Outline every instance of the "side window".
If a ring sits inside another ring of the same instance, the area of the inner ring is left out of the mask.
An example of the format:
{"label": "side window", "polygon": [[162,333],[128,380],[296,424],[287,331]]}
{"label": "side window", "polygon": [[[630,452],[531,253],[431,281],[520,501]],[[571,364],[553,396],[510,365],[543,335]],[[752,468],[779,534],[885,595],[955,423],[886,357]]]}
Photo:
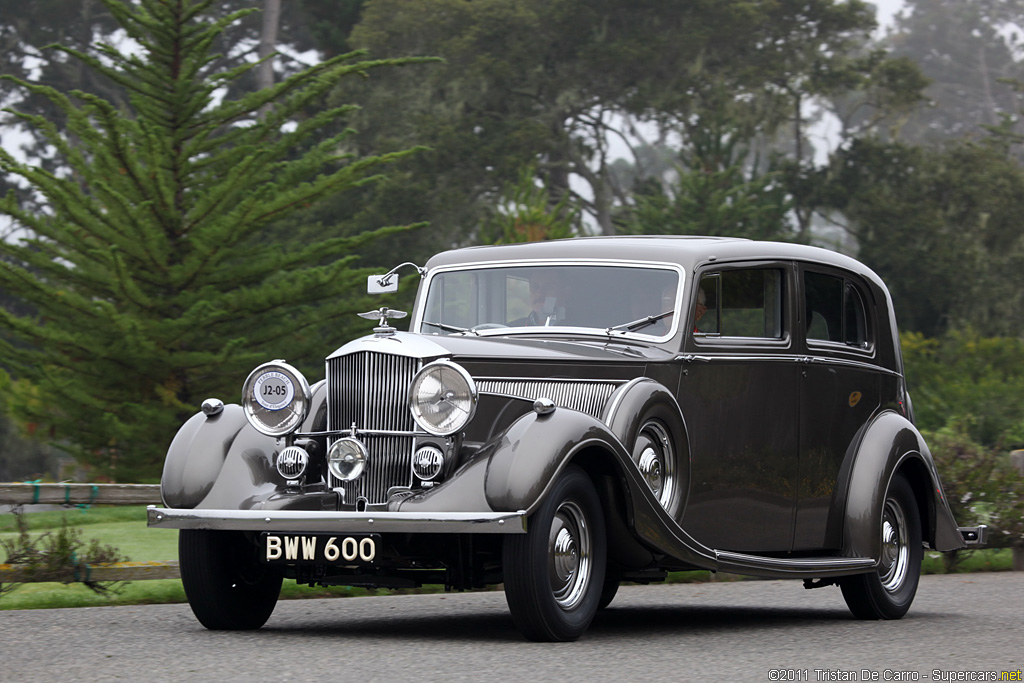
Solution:
{"label": "side window", "polygon": [[720,336],[771,339],[781,339],[783,335],[782,313],[783,291],[783,272],[778,269],[761,268],[744,270],[730,270],[703,275],[700,282],[695,315],[695,333],[699,336]]}
{"label": "side window", "polygon": [[838,343],[859,348],[868,348],[870,344],[864,300],[858,290],[849,280],[833,275],[810,272],[806,272],[804,277],[805,295],[805,321],[807,325],[806,335],[809,342],[818,341]]}

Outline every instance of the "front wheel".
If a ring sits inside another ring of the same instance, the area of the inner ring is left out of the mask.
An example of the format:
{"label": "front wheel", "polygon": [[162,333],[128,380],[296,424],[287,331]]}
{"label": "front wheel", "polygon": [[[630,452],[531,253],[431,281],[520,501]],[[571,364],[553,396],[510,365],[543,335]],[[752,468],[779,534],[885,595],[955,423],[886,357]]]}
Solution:
{"label": "front wheel", "polygon": [[527,534],[507,536],[504,541],[503,568],[506,599],[515,624],[528,639],[536,641],[574,641],[586,631],[599,606],[605,581],[606,543],[604,515],[593,483],[580,468],[571,465],[566,468],[530,520]]}
{"label": "front wheel", "polygon": [[923,551],[920,515],[912,488],[906,478],[897,472],[891,480],[883,506],[880,522],[882,546],[877,571],[845,578],[840,583],[844,598],[853,615],[859,619],[898,619],[906,614],[914,598],[919,581]]}
{"label": "front wheel", "polygon": [[283,570],[258,562],[255,545],[241,532],[188,529],[182,529],[179,535],[179,560],[182,583],[192,611],[201,624],[210,630],[256,630],[265,624],[276,606],[283,580]]}

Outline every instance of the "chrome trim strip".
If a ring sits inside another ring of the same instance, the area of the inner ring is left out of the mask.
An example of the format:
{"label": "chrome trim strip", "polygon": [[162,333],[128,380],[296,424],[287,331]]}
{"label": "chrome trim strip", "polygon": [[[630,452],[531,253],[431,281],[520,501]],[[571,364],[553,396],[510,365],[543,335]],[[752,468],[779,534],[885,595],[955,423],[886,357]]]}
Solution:
{"label": "chrome trim strip", "polygon": [[873,371],[897,377],[902,377],[901,373],[878,365],[856,360],[817,356],[810,357],[810,362],[816,364],[835,365]]}
{"label": "chrome trim strip", "polygon": [[697,361],[702,362],[772,362],[795,363],[805,362],[809,359],[806,355],[786,354],[745,355],[739,354],[716,354],[712,355],[706,354],[679,354],[674,359],[689,362]]}
{"label": "chrome trim strip", "polygon": [[542,378],[528,377],[483,376],[474,377],[477,382],[493,381],[510,382],[527,382],[540,381],[554,383],[599,384],[611,384],[620,385],[634,380],[606,379],[590,379],[568,378],[552,378],[546,377]]}
{"label": "chrome trim strip", "polygon": [[466,533],[517,534],[526,532],[527,516],[524,510],[513,512],[355,512],[276,510],[267,511],[251,510],[171,509],[148,506],[147,511],[147,526],[160,528],[290,532],[295,533],[329,532],[350,533]]}
{"label": "chrome trim strip", "polygon": [[[670,262],[622,259],[565,258],[538,259],[534,258],[485,261],[446,265],[432,268],[421,281],[412,309],[409,327],[410,334],[427,334],[422,331],[423,316],[426,297],[435,275],[449,272],[485,269],[545,266],[602,266],[670,270],[677,273],[678,279],[674,310],[678,314],[683,306],[683,296],[688,280],[688,273],[682,265]],[[555,334],[563,333],[608,339],[605,329],[585,327],[560,327],[553,329],[547,327],[534,331],[524,328],[518,328],[480,331],[480,336]],[[663,342],[669,340],[678,332],[681,315],[673,315],[671,329],[664,335],[656,337],[639,333],[625,333],[624,338]]]}
{"label": "chrome trim strip", "polygon": [[[366,435],[389,436],[428,436],[428,433],[424,431],[405,431],[365,429],[357,428],[353,431],[355,437]],[[295,436],[300,438],[319,437],[323,436],[330,437],[338,437],[353,436],[352,428],[340,430],[330,430],[315,432],[296,432]]]}
{"label": "chrome trim strip", "polygon": [[820,365],[835,365],[877,372],[898,377],[902,376],[899,372],[874,364],[856,360],[798,354],[767,354],[761,355],[725,354],[679,354],[674,359],[689,362],[697,361],[702,362],[791,362]]}

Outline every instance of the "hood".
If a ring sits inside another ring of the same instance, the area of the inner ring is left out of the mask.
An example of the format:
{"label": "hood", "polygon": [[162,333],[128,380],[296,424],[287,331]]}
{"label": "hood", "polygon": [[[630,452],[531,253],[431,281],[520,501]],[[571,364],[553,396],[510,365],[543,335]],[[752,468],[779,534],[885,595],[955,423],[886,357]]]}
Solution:
{"label": "hood", "polygon": [[531,337],[489,336],[423,335],[397,331],[394,335],[362,337],[342,346],[327,358],[333,358],[359,352],[374,352],[421,358],[425,360],[447,357],[458,359],[490,359],[508,361],[535,361],[558,362],[576,361],[607,362],[668,361],[676,354],[663,347],[641,343],[631,339],[571,338],[564,339]]}

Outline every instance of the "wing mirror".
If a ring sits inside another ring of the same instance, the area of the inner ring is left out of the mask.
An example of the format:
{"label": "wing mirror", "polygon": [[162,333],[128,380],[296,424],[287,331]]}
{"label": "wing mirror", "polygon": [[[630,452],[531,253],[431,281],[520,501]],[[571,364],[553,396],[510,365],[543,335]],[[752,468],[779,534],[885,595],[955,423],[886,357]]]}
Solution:
{"label": "wing mirror", "polygon": [[405,266],[411,266],[416,269],[418,273],[421,277],[427,273],[426,268],[421,267],[411,262],[406,262],[397,266],[387,273],[383,275],[372,275],[368,277],[367,290],[367,294],[380,294],[398,292],[399,277],[396,271]]}

